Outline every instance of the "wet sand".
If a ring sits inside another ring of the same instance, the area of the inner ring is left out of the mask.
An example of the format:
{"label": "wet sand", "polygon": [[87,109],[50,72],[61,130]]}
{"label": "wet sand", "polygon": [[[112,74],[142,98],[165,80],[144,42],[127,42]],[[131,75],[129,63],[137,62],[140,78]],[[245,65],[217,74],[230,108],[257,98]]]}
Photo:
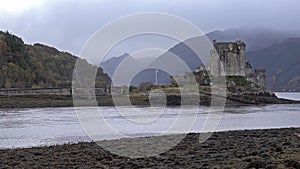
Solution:
{"label": "wet sand", "polygon": [[[199,143],[199,134],[195,133],[188,134],[179,144],[167,151],[159,155],[145,158],[131,158],[119,156],[111,153],[101,148],[94,143],[85,143],[69,144],[46,147],[42,147],[18,149],[6,149],[0,150],[0,168],[213,168],[217,169],[226,168],[265,168],[269,169],[276,168],[300,168],[300,128],[287,128],[285,129],[252,130],[221,132],[213,133],[211,137],[204,143]],[[121,148],[134,139],[122,139],[114,141],[105,141],[113,144],[115,143]],[[149,138],[133,138],[141,140],[146,144]],[[164,144],[157,143],[157,149]],[[168,139],[173,136],[162,136]]]}

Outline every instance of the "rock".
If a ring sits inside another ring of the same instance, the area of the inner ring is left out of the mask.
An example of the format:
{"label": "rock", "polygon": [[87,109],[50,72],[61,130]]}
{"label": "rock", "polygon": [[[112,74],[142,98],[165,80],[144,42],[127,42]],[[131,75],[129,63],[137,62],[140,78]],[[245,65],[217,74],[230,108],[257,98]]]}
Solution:
{"label": "rock", "polygon": [[277,169],[277,166],[273,164],[270,164],[268,165],[263,169]]}
{"label": "rock", "polygon": [[300,163],[295,160],[291,159],[287,159],[286,161],[285,159],[285,166],[287,167],[291,167],[295,169],[300,169]]}
{"label": "rock", "polygon": [[266,163],[257,159],[252,160],[251,163],[250,161],[246,167],[247,169],[252,168],[257,168],[255,169],[264,168],[266,165]]}

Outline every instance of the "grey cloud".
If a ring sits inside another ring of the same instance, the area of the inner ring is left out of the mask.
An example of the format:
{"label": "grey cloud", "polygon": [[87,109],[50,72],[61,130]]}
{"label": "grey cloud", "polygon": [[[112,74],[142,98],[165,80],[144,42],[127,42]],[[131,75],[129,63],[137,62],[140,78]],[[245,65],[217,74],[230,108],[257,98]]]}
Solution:
{"label": "grey cloud", "polygon": [[300,5],[300,1],[266,0],[247,0],[243,1],[235,0],[217,1],[205,0],[201,1],[195,0],[188,1],[174,0],[163,1],[159,0],[148,1],[144,0],[137,1],[133,0],[123,1],[112,0],[92,1],[74,1],[68,0],[64,1],[47,1],[44,6],[37,9],[35,8],[26,10],[22,15],[16,16],[7,13],[0,16],[0,29],[4,31],[8,30],[23,38],[28,43],[33,43],[37,42],[44,43],[62,50],[67,51],[77,55],[88,38],[98,29],[110,21],[129,14],[141,12],[164,12],[183,17],[199,27],[202,31],[207,32],[218,29],[222,30],[233,27],[252,26],[266,27],[278,29],[293,29],[295,30],[300,28],[300,23],[295,19],[300,17],[300,13],[298,9]]}

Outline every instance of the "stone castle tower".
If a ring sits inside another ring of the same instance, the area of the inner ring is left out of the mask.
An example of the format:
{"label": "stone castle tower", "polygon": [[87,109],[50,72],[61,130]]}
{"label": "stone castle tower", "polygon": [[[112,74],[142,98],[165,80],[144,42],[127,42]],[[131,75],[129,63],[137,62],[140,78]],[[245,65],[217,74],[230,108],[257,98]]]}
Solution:
{"label": "stone castle tower", "polygon": [[224,76],[245,76],[246,74],[245,70],[246,63],[245,54],[245,50],[246,46],[244,42],[239,41],[233,42],[216,42],[214,39],[213,44],[214,49],[211,50],[211,75],[215,77]]}
{"label": "stone castle tower", "polygon": [[265,69],[256,69],[253,71],[250,63],[246,61],[246,45],[245,43],[241,41],[231,42],[217,42],[214,39],[213,44],[213,48],[211,51],[211,59],[210,64],[211,62],[210,72],[211,76],[215,77],[226,76],[242,76],[246,78],[247,80],[252,82],[259,86],[261,88],[265,89],[266,85],[266,82]]}

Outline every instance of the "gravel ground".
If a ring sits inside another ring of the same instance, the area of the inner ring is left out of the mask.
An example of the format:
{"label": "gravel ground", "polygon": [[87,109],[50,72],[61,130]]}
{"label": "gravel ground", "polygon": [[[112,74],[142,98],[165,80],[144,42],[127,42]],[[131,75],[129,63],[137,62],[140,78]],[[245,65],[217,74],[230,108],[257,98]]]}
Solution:
{"label": "gravel ground", "polygon": [[[18,149],[6,149],[0,150],[0,168],[213,168],[217,169],[222,168],[238,168],[264,168],[268,169],[283,168],[300,168],[300,128],[286,128],[284,129],[252,130],[221,132],[213,133],[211,137],[203,143],[199,143],[199,134],[195,133],[188,134],[179,144],[167,151],[159,155],[145,158],[131,158],[115,155],[101,148],[94,143],[85,143],[69,144],[46,147],[42,147]],[[135,140],[139,140],[141,145],[147,145],[148,141],[154,137],[145,138],[123,139],[112,141],[102,141],[108,143],[118,145],[120,149]],[[162,148],[163,143],[157,142],[156,149]],[[163,136],[161,138],[169,139],[177,135]]]}

